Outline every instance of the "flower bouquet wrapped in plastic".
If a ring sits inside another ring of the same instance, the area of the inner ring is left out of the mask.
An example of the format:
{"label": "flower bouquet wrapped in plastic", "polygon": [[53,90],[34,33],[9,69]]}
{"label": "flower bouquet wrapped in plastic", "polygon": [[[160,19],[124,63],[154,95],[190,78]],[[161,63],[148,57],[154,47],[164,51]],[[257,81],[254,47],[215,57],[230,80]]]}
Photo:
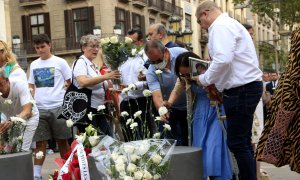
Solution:
{"label": "flower bouquet wrapped in plastic", "polygon": [[106,135],[100,142],[97,146],[93,148],[91,154],[95,159],[97,168],[100,174],[105,174],[107,179],[128,179],[126,180],[134,179],[138,180],[143,179],[163,179],[167,174],[169,170],[170,159],[173,150],[177,140],[159,139],[149,139],[137,141],[122,143]]}

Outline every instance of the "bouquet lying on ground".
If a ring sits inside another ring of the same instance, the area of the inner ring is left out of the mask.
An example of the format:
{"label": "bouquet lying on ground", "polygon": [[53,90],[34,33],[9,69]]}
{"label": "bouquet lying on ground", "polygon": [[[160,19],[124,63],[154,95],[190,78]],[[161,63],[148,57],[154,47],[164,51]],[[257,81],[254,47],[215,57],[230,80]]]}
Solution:
{"label": "bouquet lying on ground", "polygon": [[22,147],[23,141],[23,137],[26,126],[26,121],[23,119],[19,117],[11,117],[11,125],[9,129],[5,133],[1,134],[0,135],[0,154],[15,153],[20,152]]}
{"label": "bouquet lying on ground", "polygon": [[97,167],[103,167],[97,169],[101,174],[105,174],[108,179],[119,179],[130,180],[137,179],[135,180],[146,179],[162,179],[168,173],[170,161],[171,154],[173,150],[176,143],[176,140],[160,139],[151,139],[122,143],[108,136],[105,136],[96,147],[92,149],[91,157],[92,156],[95,158]]}

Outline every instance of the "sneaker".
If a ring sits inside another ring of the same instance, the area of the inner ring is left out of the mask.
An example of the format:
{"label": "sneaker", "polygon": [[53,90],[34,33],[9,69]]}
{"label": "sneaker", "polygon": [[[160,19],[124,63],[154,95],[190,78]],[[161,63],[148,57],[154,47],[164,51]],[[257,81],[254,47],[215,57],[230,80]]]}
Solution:
{"label": "sneaker", "polygon": [[55,153],[54,152],[52,149],[48,149],[47,151],[46,149],[46,153],[50,155]]}
{"label": "sneaker", "polygon": [[34,180],[42,180],[42,176],[37,177],[39,176],[34,176]]}

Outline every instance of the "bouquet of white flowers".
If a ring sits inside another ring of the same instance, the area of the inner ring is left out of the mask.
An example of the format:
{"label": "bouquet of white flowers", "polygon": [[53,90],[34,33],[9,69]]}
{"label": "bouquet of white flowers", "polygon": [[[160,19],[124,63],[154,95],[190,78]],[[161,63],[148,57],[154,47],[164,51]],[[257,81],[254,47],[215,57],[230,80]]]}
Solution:
{"label": "bouquet of white flowers", "polygon": [[11,125],[7,132],[0,134],[0,154],[15,153],[20,152],[22,147],[23,141],[23,137],[26,126],[26,121],[19,117],[11,117]]}
{"label": "bouquet of white flowers", "polygon": [[135,180],[146,179],[163,179],[168,172],[169,168],[171,154],[173,150],[177,140],[159,139],[151,139],[122,143],[108,136],[104,137],[98,145],[92,149],[92,156],[96,159],[97,167],[103,167],[97,169],[103,174],[105,174],[108,179],[123,179],[130,180],[137,179]]}

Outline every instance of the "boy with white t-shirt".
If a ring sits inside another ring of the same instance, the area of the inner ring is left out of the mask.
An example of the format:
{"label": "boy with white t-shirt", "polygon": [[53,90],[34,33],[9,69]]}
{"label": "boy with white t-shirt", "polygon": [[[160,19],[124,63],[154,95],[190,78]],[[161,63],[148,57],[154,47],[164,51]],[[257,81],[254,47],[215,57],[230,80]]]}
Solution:
{"label": "boy with white t-shirt", "polygon": [[[20,117],[26,121],[26,128],[24,132],[23,138],[22,151],[29,151],[35,131],[38,125],[39,119],[39,113],[37,108],[33,101],[33,100],[26,82],[21,80],[11,79],[7,78],[4,72],[4,68],[0,68],[0,90],[1,94],[0,99],[0,111],[5,114],[7,119],[3,119],[0,125],[0,133],[5,132],[10,126],[10,121],[6,121],[13,117]],[[11,101],[11,104],[6,102]]]}
{"label": "boy with white t-shirt", "polygon": [[[65,60],[51,54],[51,45],[49,37],[45,34],[40,34],[33,37],[33,40],[35,49],[40,58],[32,62],[30,68],[30,73],[28,82],[40,113],[40,119],[38,127],[35,134],[34,139],[36,142],[36,153],[42,151],[46,155],[46,150],[47,140],[54,138],[57,142],[61,157],[71,149],[67,141],[67,139],[71,137],[71,129],[66,126],[66,121],[63,119],[57,119],[62,110],[63,99],[65,92],[64,86],[66,82],[67,86],[69,86],[71,82],[71,71],[69,66]],[[45,155],[42,159],[34,159],[34,179],[41,179],[41,170],[45,157]]]}

